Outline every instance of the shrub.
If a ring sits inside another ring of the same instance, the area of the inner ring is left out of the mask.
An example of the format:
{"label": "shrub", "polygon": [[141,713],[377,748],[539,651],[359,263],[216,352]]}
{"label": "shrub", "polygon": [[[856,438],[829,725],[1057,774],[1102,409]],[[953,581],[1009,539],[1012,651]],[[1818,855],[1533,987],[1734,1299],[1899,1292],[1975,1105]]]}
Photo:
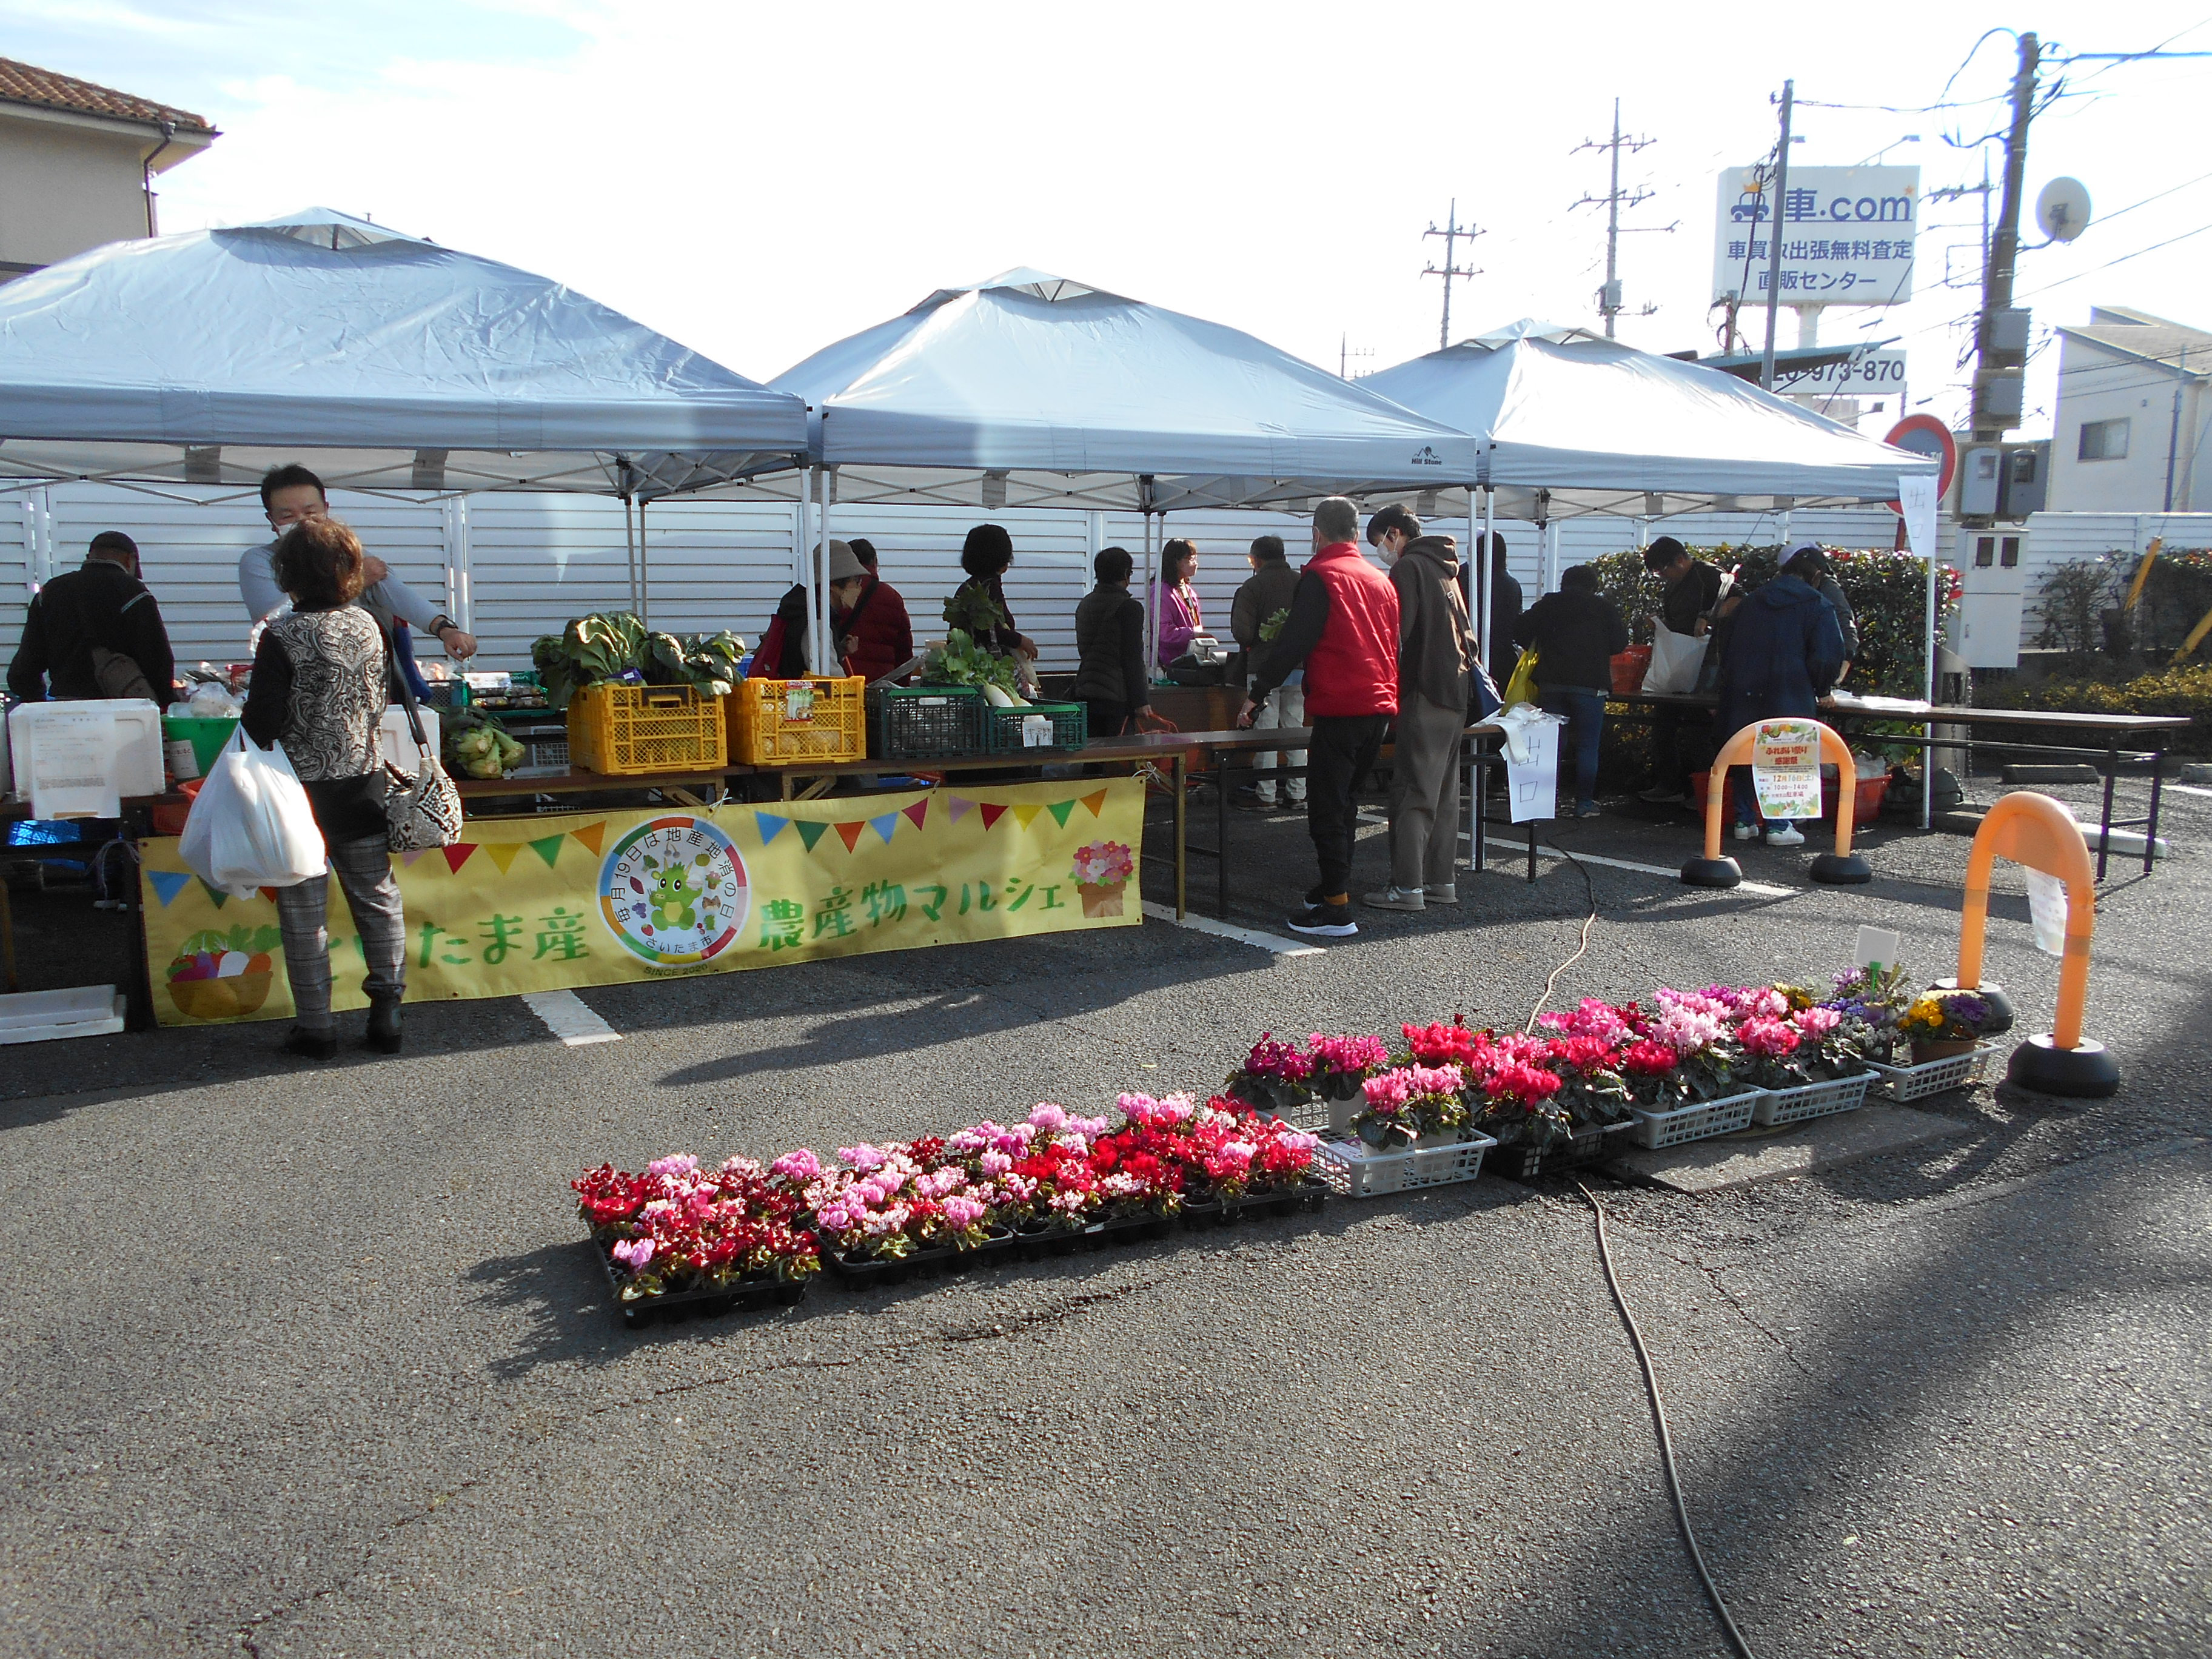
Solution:
{"label": "shrub", "polygon": [[[1861,639],[1850,684],[1854,690],[1894,696],[1917,697],[1924,692],[1924,562],[1907,553],[1876,549],[1828,550],[1837,580],[1854,610]],[[1664,585],[1643,568],[1640,551],[1607,555],[1589,562],[1599,576],[1601,592],[1620,605],[1638,643],[1651,640]],[[1781,547],[1721,544],[1689,550],[1695,556],[1725,570],[1737,568],[1739,583],[1748,591],[1777,576]],[[1940,591],[1939,630],[1957,604],[1960,580],[1956,570],[1945,567],[1946,580]]]}
{"label": "shrub", "polygon": [[2121,607],[2141,566],[2141,556],[2122,550],[2065,562],[2048,572],[2038,588],[2039,646],[2086,658],[2103,650],[2122,658],[2141,652],[2160,656],[2177,650],[2191,629],[2212,610],[2212,550],[2161,549],[2148,572],[2135,606],[2114,635],[2107,635],[2106,616]]}
{"label": "shrub", "polygon": [[[2190,730],[2175,734],[2166,745],[2172,751],[2193,755],[2212,754],[2212,662],[2171,667],[2123,682],[2077,680],[2007,684],[1989,689],[1976,700],[1986,707],[2071,712],[2182,715],[2194,721]],[[2053,729],[2049,740],[2063,743],[2081,743],[2081,734],[2063,735]]]}

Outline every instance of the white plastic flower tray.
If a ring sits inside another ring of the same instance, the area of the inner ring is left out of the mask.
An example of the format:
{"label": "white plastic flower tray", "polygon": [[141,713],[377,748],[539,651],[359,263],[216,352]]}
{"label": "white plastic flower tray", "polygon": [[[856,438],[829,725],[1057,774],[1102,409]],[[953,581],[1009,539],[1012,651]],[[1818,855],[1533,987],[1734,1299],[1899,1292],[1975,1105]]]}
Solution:
{"label": "white plastic flower tray", "polygon": [[1764,1126],[1779,1126],[1857,1109],[1863,1105],[1869,1085],[1875,1080],[1875,1073],[1868,1072],[1855,1076],[1798,1086],[1785,1090],[1764,1091],[1754,1109],[1753,1122]]}
{"label": "white plastic flower tray", "polygon": [[1967,1087],[1981,1079],[1998,1045],[1986,1042],[1968,1052],[1915,1065],[1898,1066],[1870,1061],[1882,1094],[1892,1101],[1906,1102],[1950,1090]]}
{"label": "white plastic flower tray", "polygon": [[1631,1138],[1639,1146],[1652,1149],[1663,1148],[1750,1127],[1765,1091],[1753,1089],[1729,1097],[1663,1111],[1633,1108],[1636,1123]]}
{"label": "white plastic flower tray", "polygon": [[1474,1133],[1468,1140],[1453,1145],[1391,1153],[1379,1152],[1357,1139],[1322,1141],[1311,1168],[1337,1194],[1352,1198],[1366,1198],[1474,1180],[1480,1174],[1485,1152],[1498,1145],[1492,1137]]}

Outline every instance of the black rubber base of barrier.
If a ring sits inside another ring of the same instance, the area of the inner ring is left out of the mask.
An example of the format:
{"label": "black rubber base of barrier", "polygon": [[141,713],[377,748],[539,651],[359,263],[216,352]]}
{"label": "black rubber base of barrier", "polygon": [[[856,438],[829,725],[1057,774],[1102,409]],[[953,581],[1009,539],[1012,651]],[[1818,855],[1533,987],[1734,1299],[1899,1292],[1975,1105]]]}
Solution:
{"label": "black rubber base of barrier", "polygon": [[1856,853],[1840,855],[1830,853],[1816,855],[1811,861],[1808,874],[1817,883],[1837,885],[1868,884],[1872,880],[1873,872],[1866,860]]}
{"label": "black rubber base of barrier", "polygon": [[[1981,999],[1990,1012],[1979,1034],[1984,1037],[2000,1036],[2011,1030],[2015,1024],[2015,1012],[2008,994],[2001,986],[1985,981],[1974,988],[1974,994]],[[1934,989],[1954,990],[1960,988],[1955,977],[1936,981]]]}
{"label": "black rubber base of barrier", "polygon": [[1734,859],[1724,857],[1709,859],[1700,856],[1687,860],[1681,867],[1680,879],[1684,884],[1711,889],[1727,889],[1739,885],[1742,879],[1741,867]]}
{"label": "black rubber base of barrier", "polygon": [[2049,1033],[2034,1035],[2014,1050],[2008,1068],[2008,1079],[2012,1085],[2043,1094],[2065,1097],[2103,1098],[2118,1092],[2121,1076],[2116,1061],[2103,1044],[2085,1038],[2076,1048],[2060,1048]]}

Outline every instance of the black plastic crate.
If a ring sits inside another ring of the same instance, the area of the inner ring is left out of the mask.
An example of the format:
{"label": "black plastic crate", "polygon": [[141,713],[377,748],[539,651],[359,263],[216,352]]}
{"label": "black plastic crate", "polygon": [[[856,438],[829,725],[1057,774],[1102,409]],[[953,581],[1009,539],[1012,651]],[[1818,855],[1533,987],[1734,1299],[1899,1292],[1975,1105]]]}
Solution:
{"label": "black plastic crate", "polygon": [[1048,703],[1039,702],[1014,708],[986,707],[986,750],[990,752],[1015,752],[1024,749],[1024,720],[1030,716],[1048,716],[1054,724],[1050,748],[1080,748],[1087,742],[1087,706],[1079,702]]}
{"label": "black plastic crate", "polygon": [[871,687],[866,690],[867,750],[870,759],[889,761],[923,760],[973,755],[987,750],[986,705],[982,693],[975,688],[953,686]]}
{"label": "black plastic crate", "polygon": [[743,1280],[719,1288],[678,1291],[629,1302],[621,1296],[625,1275],[615,1264],[608,1244],[593,1237],[586,1242],[599,1259],[615,1306],[624,1326],[633,1328],[657,1322],[720,1316],[797,1305],[805,1300],[810,1280],[764,1278]]}

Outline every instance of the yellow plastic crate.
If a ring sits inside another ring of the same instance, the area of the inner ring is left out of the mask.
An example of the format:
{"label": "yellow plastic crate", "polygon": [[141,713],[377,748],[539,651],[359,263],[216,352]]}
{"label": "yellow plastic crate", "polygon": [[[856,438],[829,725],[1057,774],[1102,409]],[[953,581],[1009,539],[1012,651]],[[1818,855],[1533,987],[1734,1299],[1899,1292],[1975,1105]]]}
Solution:
{"label": "yellow plastic crate", "polygon": [[610,775],[635,775],[710,769],[727,763],[722,701],[690,687],[594,684],[578,690],[568,710],[568,753],[575,768]]}
{"label": "yellow plastic crate", "polygon": [[752,765],[775,766],[811,762],[861,759],[866,756],[866,682],[864,678],[807,677],[793,680],[750,678],[742,681],[726,701],[728,749],[733,760]]}

